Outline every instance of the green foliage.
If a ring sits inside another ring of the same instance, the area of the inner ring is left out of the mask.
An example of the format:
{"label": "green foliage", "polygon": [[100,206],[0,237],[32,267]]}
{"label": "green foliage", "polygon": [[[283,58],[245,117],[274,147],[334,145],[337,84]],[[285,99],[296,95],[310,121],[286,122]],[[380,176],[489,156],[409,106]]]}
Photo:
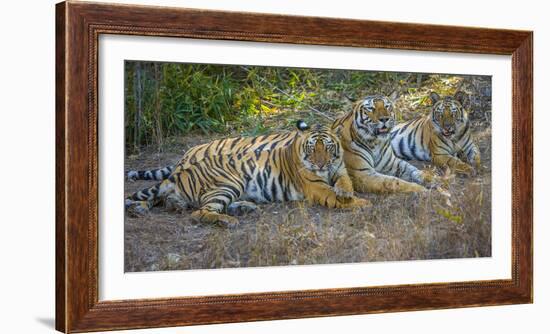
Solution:
{"label": "green foliage", "polygon": [[271,126],[257,120],[267,119],[272,116],[306,109],[308,105],[313,104],[319,89],[318,75],[313,71],[305,69],[190,64],[140,62],[129,61],[125,63],[126,74],[125,106],[126,120],[126,137],[127,149],[137,149],[139,145],[162,144],[163,138],[187,134],[194,131],[200,131],[204,133],[235,131],[251,134],[259,134],[267,132]]}
{"label": "green foliage", "polygon": [[439,215],[449,220],[458,224],[461,224],[463,221],[463,219],[461,215],[459,214],[455,214],[450,211],[446,209],[440,208],[439,208],[435,210]]}
{"label": "green foliage", "polygon": [[[166,138],[188,135],[198,131],[203,134],[220,133],[235,133],[258,136],[280,128],[292,129],[297,119],[303,119],[310,123],[327,122],[348,111],[353,100],[357,100],[368,94],[377,93],[388,95],[397,90],[402,94],[414,95],[410,102],[412,106],[424,106],[427,102],[426,93],[418,91],[420,87],[428,83],[444,94],[453,90],[460,78],[455,76],[435,76],[407,73],[320,69],[310,69],[254,66],[162,63],[127,61],[125,65],[125,129],[126,149],[130,152],[139,150],[140,146],[154,144],[161,147]],[[399,112],[397,116],[400,121],[403,117]]]}

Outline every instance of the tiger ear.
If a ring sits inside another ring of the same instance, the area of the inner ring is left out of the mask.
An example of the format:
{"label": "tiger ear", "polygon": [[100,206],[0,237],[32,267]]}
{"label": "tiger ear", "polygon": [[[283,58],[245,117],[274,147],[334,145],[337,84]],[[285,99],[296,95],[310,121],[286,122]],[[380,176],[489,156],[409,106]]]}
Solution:
{"label": "tiger ear", "polygon": [[459,91],[455,93],[454,98],[456,100],[464,107],[464,106],[467,101],[467,95],[463,91]]}
{"label": "tiger ear", "polygon": [[398,90],[394,90],[389,96],[389,99],[393,102],[394,102],[399,98],[399,94],[400,95]]}
{"label": "tiger ear", "polygon": [[303,120],[299,120],[296,122],[296,126],[298,130],[303,131],[308,130],[310,128],[308,124],[304,121]]}
{"label": "tiger ear", "polygon": [[431,92],[429,96],[430,99],[432,103],[432,105],[436,103],[440,100],[440,95],[435,92]]}

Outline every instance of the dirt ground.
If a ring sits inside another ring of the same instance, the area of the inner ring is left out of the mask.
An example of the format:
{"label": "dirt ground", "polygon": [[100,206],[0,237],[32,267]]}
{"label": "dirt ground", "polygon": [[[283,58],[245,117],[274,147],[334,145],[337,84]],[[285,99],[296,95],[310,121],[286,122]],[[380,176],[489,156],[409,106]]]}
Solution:
{"label": "dirt ground", "polygon": [[[190,220],[190,211],[182,213],[170,211],[163,207],[155,207],[148,216],[139,218],[125,217],[125,272],[242,267],[273,266],[361,262],[484,257],[491,257],[491,163],[490,130],[478,128],[474,133],[481,151],[482,166],[477,176],[468,178],[450,175],[444,177],[450,198],[432,190],[424,194],[396,194],[388,195],[358,194],[372,201],[372,207],[359,210],[338,210],[315,206],[311,207],[302,202],[276,203],[260,206],[259,211],[240,217],[240,225],[230,229],[218,226],[195,223]],[[212,140],[217,137],[197,135],[172,140],[164,143],[162,153],[152,148],[146,148],[138,155],[126,157],[125,170],[157,168],[176,162],[185,150],[195,145]],[[153,184],[151,181],[125,182],[126,195]]]}

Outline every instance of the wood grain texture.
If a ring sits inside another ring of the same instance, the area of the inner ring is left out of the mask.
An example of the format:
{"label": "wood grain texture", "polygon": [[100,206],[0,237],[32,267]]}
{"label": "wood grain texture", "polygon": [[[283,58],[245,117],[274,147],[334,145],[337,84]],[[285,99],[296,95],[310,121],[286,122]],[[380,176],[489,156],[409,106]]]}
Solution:
{"label": "wood grain texture", "polygon": [[65,8],[65,4],[61,3],[56,8],[56,118],[56,247],[55,251],[56,255],[56,314],[55,325],[57,330],[64,330],[66,327],[65,318],[66,293],[65,289],[67,282],[65,275],[66,245],[65,194],[66,192],[64,188],[66,183],[65,173],[67,170],[65,166],[65,153],[66,149],[65,144],[66,133],[65,118],[65,104],[66,100],[65,89],[66,85],[65,80],[65,53],[66,46],[65,39],[66,33]]}
{"label": "wood grain texture", "polygon": [[[373,313],[532,302],[532,153],[532,65],[532,32],[521,31],[291,16],[168,8],[73,2],[63,2],[56,6],[56,303],[56,328],[61,331],[72,332],[201,324],[351,314]],[[502,280],[378,287],[366,287],[234,295],[117,301],[98,301],[97,289],[97,210],[98,189],[97,180],[97,44],[100,34],[117,34],[234,40],[432,51],[512,55],[513,114],[512,209],[512,275],[512,279]]]}

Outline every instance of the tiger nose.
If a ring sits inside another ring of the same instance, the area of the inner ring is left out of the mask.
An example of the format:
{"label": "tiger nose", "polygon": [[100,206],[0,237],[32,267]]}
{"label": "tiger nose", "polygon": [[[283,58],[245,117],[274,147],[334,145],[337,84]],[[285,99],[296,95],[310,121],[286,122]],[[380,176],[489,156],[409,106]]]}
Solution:
{"label": "tiger nose", "polygon": [[325,166],[327,162],[323,159],[319,157],[316,159],[314,159],[314,164],[321,169]]}
{"label": "tiger nose", "polygon": [[390,117],[381,117],[380,120],[382,123],[387,123],[390,119]]}

